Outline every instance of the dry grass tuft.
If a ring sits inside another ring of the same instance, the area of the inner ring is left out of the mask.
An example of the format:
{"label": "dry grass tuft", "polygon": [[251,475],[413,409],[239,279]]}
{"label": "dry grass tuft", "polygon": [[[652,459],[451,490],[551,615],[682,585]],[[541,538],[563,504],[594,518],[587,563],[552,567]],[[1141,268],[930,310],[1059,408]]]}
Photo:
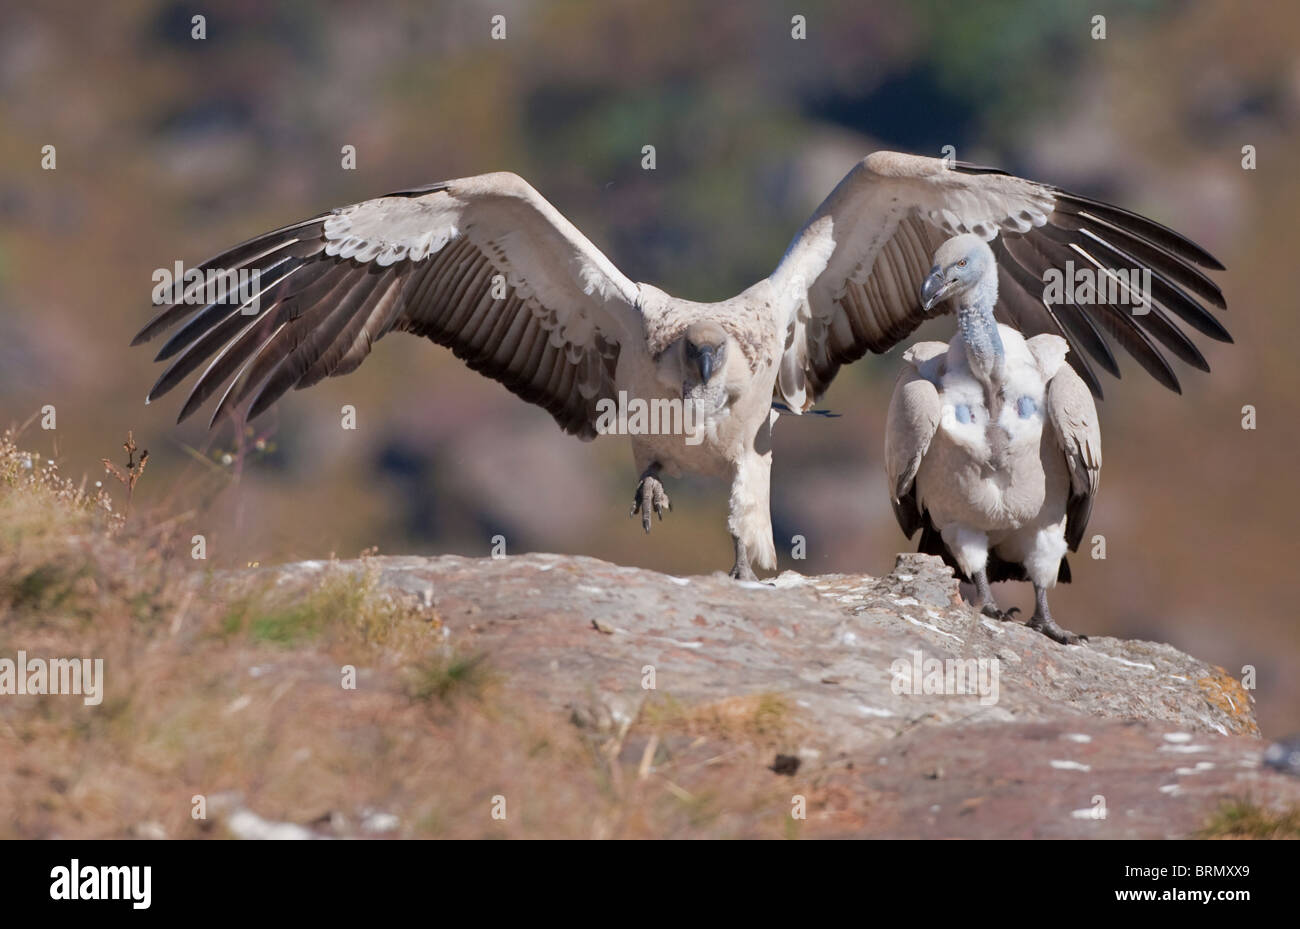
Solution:
{"label": "dry grass tuft", "polygon": [[1233,799],[1222,805],[1197,837],[1211,839],[1300,839],[1300,809],[1292,809],[1280,812],[1267,809],[1245,799]]}
{"label": "dry grass tuft", "polygon": [[650,703],[643,712],[646,721],[660,730],[684,732],[691,735],[725,739],[744,739],[755,742],[780,744],[788,741],[794,734],[794,718],[791,705],[783,695],[774,693],[759,693],[728,697],[712,703],[684,705],[670,696],[662,696]]}

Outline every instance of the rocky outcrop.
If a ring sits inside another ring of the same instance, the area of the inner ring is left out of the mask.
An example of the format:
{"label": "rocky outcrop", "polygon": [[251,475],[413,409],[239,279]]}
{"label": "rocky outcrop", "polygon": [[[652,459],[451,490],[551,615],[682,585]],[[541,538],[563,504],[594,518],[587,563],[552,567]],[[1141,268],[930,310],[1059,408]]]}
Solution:
{"label": "rocky outcrop", "polygon": [[[979,617],[959,599],[956,580],[938,558],[904,554],[885,578],[851,575],[807,577],[788,572],[767,583],[736,583],[722,575],[673,577],[587,558],[538,554],[498,559],[386,557],[367,560],[383,593],[433,607],[449,635],[485,654],[506,689],[546,701],[577,726],[624,733],[653,693],[685,706],[769,695],[791,711],[770,776],[817,777],[822,788],[844,791],[853,814],[835,821],[842,834],[880,836],[1162,837],[1194,834],[1226,798],[1286,806],[1300,804],[1300,781],[1264,766],[1250,694],[1228,673],[1163,644],[1096,637],[1085,646],[1062,646],[1018,624]],[[323,568],[319,562],[268,568],[284,584],[310,584]],[[643,757],[642,745],[618,746],[632,759]]]}

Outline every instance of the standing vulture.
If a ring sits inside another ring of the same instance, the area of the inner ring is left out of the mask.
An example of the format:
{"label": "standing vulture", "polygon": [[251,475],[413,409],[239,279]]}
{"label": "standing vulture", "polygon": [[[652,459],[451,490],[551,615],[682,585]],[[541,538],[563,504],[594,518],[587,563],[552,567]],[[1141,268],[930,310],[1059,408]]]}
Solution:
{"label": "standing vulture", "polygon": [[885,458],[895,515],[908,538],[921,529],[920,552],[939,555],[976,587],[976,606],[991,617],[1010,618],[994,603],[989,582],[1026,579],[1033,583],[1037,605],[1028,625],[1063,644],[1078,644],[1083,638],[1056,625],[1049,611],[1046,592],[1059,580],[1070,580],[1065,552],[1079,547],[1097,489],[1101,465],[1101,447],[1097,411],[1088,387],[1065,361],[1069,345],[1060,335],[1042,334],[1025,339],[1017,330],[997,323],[993,314],[998,295],[998,268],[992,251],[980,236],[965,233],[941,244],[921,292],[925,307],[949,299],[956,305],[958,332],[949,344],[925,341],[909,348],[892,398],[886,426]]}
{"label": "standing vulture", "polygon": [[[1178,391],[1178,381],[1161,348],[1205,371],[1208,365],[1173,317],[1214,339],[1230,338],[1205,305],[1225,306],[1220,291],[1198,267],[1222,268],[1208,253],[1176,232],[1125,210],[989,169],[879,151],[853,167],[795,238],[772,275],[729,300],[705,305],[673,297],[652,285],[632,282],[530,185],[512,173],[495,173],[438,183],[343,207],[251,239],[202,264],[199,271],[257,271],[258,291],[243,304],[197,300],[197,285],[161,307],[134,339],[136,345],[177,326],[157,356],[170,362],[147,396],[152,401],[199,371],[179,414],[182,420],[216,394],[212,424],[227,412],[256,417],[289,389],[355,370],[376,340],[395,330],[428,337],[521,397],[548,410],[565,431],[589,439],[601,431],[601,411],[616,401],[692,403],[701,428],[630,436],[639,479],[633,507],[648,532],[651,514],[669,506],[660,475],[687,472],[726,478],[731,486],[728,526],[735,546],[734,578],[754,579],[751,562],[772,570],[777,562],[769,514],[770,436],[777,402],[800,414],[813,406],[843,364],[896,345],[928,316],[917,297],[934,249],[948,236],[971,231],[999,249],[1002,296],[999,317],[1026,334],[1055,333],[1070,340],[1072,364],[1095,393],[1101,390],[1092,363],[1118,376],[1111,338],[1163,384]],[[1150,267],[1154,279],[1152,311],[1140,318],[1107,304],[1046,306],[1041,299],[1043,271],[1069,262],[1100,268]]]}

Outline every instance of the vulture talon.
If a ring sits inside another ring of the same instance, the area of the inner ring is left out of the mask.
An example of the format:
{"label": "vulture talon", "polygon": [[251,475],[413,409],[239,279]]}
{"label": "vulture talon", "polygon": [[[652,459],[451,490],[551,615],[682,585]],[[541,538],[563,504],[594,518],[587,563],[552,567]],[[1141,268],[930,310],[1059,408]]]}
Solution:
{"label": "vulture talon", "polygon": [[1088,636],[1074,633],[1057,625],[1050,615],[1044,615],[1036,612],[1025,625],[1030,628],[1042,633],[1055,641],[1064,645],[1082,645],[1087,642]]}
{"label": "vulture talon", "polygon": [[734,580],[758,582],[758,578],[751,566],[747,563],[736,563],[728,574]]}
{"label": "vulture talon", "polygon": [[752,581],[756,582],[759,580],[751,565],[747,547],[739,537],[733,536],[733,540],[735,551],[735,562],[729,574],[732,579],[743,581]]}
{"label": "vulture talon", "polygon": [[643,530],[648,534],[651,530],[652,520],[652,510],[662,523],[664,507],[671,509],[671,504],[661,482],[651,474],[646,474],[642,478],[634,497],[634,502],[630,513],[631,517],[641,513]]}

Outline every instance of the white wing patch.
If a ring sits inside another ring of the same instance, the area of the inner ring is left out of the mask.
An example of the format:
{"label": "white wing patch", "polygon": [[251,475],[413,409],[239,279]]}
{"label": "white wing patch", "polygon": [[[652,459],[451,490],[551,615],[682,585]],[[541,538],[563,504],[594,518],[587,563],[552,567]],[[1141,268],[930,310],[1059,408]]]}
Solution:
{"label": "white wing patch", "polygon": [[[434,206],[422,198],[379,198],[336,210],[323,224],[323,233],[326,240],[325,254],[388,266],[402,260],[420,261],[436,253],[461,234],[457,224],[458,212],[443,205]],[[453,202],[450,196],[438,199]]]}

